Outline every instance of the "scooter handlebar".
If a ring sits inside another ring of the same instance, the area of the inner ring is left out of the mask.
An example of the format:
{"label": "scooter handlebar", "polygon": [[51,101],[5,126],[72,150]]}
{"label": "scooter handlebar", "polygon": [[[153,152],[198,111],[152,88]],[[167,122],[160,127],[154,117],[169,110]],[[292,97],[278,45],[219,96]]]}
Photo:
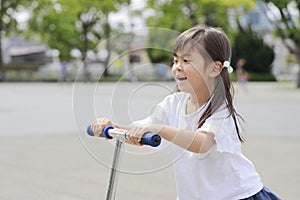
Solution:
{"label": "scooter handlebar", "polygon": [[[123,140],[127,140],[126,133],[128,131],[120,129],[115,129],[111,126],[106,126],[103,130],[103,131],[100,135],[100,137],[105,137],[103,138],[111,139],[117,137],[122,139]],[[159,146],[161,142],[161,138],[158,134],[154,133],[145,133],[141,139],[140,143],[144,145],[148,145],[154,147],[155,147]],[[94,134],[92,130],[90,124],[87,128],[87,132],[90,136],[94,136]]]}

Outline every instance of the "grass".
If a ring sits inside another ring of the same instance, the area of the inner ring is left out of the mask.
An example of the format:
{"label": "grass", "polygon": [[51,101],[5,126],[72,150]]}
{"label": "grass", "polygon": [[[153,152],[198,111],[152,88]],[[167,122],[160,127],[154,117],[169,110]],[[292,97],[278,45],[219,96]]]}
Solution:
{"label": "grass", "polygon": [[[274,75],[270,73],[258,73],[248,72],[248,73],[250,77],[249,81],[253,81],[258,82],[262,81],[267,82],[272,82],[277,81]],[[237,81],[237,78],[236,73],[231,73],[230,75],[230,79],[233,81]]]}

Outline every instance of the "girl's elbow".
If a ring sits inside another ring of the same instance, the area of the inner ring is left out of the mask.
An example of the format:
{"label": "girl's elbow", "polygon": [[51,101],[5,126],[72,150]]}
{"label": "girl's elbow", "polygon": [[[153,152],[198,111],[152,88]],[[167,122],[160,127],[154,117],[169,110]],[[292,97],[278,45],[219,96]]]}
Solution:
{"label": "girl's elbow", "polygon": [[190,147],[186,149],[189,151],[195,153],[206,153],[210,151],[213,147],[215,145],[213,145],[209,147],[204,147],[206,148],[202,147],[200,149],[198,145],[198,147]]}
{"label": "girl's elbow", "polygon": [[191,146],[186,150],[188,150],[195,153],[206,153],[212,149],[215,145],[216,143],[214,139],[214,134],[209,133],[205,133],[206,136],[198,141],[194,141]]}

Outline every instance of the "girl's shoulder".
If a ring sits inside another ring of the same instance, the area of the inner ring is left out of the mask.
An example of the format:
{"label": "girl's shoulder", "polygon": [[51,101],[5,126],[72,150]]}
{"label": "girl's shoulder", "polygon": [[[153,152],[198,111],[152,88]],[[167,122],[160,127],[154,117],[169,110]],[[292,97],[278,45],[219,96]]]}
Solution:
{"label": "girl's shoulder", "polygon": [[175,92],[165,97],[163,101],[163,104],[172,105],[177,105],[182,103],[189,98],[189,94],[188,93],[180,92]]}
{"label": "girl's shoulder", "polygon": [[176,107],[181,104],[181,103],[185,101],[184,100],[188,98],[188,94],[181,92],[177,92],[170,94],[164,97],[162,101],[157,105],[164,108],[172,108]]}
{"label": "girl's shoulder", "polygon": [[175,92],[165,97],[165,100],[178,101],[183,101],[181,100],[185,99],[189,97],[189,94],[188,93],[180,92]]}

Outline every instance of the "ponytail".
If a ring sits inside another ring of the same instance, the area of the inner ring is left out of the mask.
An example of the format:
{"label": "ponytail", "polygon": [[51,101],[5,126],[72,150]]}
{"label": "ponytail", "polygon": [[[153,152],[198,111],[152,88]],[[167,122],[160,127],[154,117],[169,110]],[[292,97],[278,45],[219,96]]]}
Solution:
{"label": "ponytail", "polygon": [[224,103],[229,111],[230,115],[229,117],[231,116],[233,118],[238,138],[242,142],[246,141],[245,140],[241,133],[239,126],[238,120],[241,119],[244,121],[242,117],[237,113],[233,105],[233,99],[232,94],[234,90],[231,84],[228,71],[223,69],[221,72],[220,77],[216,86],[214,93],[211,97],[210,103],[209,104],[207,108],[204,112],[199,121],[198,129],[199,128],[205,123],[205,122],[208,118],[212,116],[212,114],[218,110]]}

